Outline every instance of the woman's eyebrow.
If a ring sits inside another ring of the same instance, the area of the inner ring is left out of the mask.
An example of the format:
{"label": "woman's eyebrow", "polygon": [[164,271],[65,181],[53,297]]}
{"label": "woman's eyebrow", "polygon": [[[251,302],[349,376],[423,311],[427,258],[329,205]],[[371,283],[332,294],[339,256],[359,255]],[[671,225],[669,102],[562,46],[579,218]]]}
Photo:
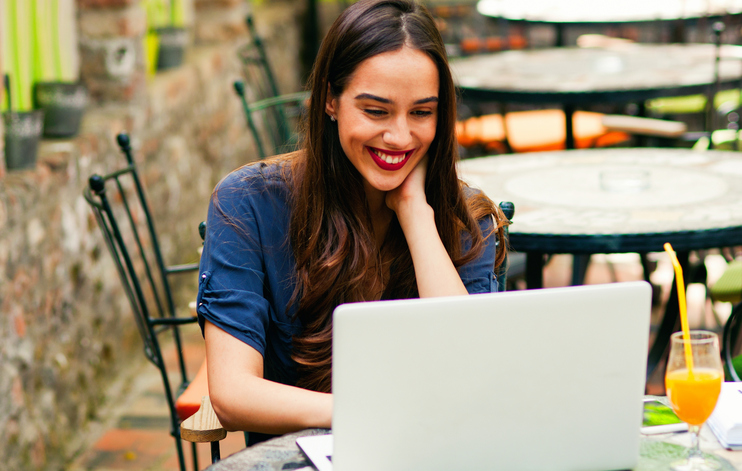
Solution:
{"label": "woman's eyebrow", "polygon": [[[386,104],[390,104],[394,102],[392,100],[367,93],[361,93],[355,97],[356,100],[361,99],[369,99],[380,102]],[[434,102],[436,103],[439,101],[438,97],[433,96],[425,98],[415,101],[414,104],[416,105]]]}

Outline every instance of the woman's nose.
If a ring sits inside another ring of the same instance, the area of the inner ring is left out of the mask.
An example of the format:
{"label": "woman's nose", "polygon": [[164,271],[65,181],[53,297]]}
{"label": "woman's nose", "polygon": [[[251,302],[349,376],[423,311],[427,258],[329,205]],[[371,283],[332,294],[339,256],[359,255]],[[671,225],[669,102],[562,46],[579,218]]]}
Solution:
{"label": "woman's nose", "polygon": [[397,149],[406,149],[411,142],[411,135],[410,128],[405,115],[405,117],[399,117],[390,121],[389,125],[382,136],[385,143]]}

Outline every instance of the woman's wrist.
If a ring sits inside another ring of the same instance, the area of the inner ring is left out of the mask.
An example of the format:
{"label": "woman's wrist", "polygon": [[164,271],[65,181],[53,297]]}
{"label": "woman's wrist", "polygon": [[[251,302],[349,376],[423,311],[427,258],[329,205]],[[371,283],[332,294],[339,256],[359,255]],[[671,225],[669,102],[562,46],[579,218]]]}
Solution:
{"label": "woman's wrist", "polygon": [[406,235],[408,230],[417,227],[426,222],[432,222],[434,226],[434,209],[423,199],[417,200],[408,200],[399,203],[396,209],[396,214],[403,231]]}

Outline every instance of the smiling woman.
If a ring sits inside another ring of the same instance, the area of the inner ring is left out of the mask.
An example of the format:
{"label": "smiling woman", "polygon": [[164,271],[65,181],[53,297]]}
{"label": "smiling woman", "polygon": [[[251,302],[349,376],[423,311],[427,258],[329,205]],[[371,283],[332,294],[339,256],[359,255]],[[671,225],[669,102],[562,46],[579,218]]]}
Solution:
{"label": "smiling woman", "polygon": [[[503,261],[505,244],[496,244],[506,222],[490,199],[461,183],[456,174],[455,93],[442,40],[428,11],[413,0],[362,0],[347,8],[330,29],[322,45],[310,79],[311,94],[303,150],[236,169],[217,186],[209,209],[197,309],[206,340],[210,396],[216,412],[225,428],[270,434],[283,433],[313,426],[331,427],[332,311],[341,303],[488,292],[496,291],[495,269]],[[251,443],[264,436],[251,433]]]}
{"label": "smiling woman", "polygon": [[329,94],[326,109],[328,114],[336,119],[341,145],[344,153],[364,179],[364,185],[368,198],[373,194],[378,207],[371,208],[372,214],[388,209],[378,194],[398,188],[412,170],[422,161],[435,137],[436,129],[439,81],[437,68],[428,55],[418,50],[405,46],[398,50],[382,53],[365,60],[357,67],[340,97]]}

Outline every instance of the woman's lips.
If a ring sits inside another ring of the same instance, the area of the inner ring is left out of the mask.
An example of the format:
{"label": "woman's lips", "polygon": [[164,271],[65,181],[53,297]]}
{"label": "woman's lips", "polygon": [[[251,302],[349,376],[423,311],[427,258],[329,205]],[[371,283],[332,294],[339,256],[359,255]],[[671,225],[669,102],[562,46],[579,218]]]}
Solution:
{"label": "woman's lips", "polygon": [[402,168],[405,164],[414,150],[402,151],[395,152],[372,148],[367,146],[366,149],[376,164],[384,170],[393,171]]}

